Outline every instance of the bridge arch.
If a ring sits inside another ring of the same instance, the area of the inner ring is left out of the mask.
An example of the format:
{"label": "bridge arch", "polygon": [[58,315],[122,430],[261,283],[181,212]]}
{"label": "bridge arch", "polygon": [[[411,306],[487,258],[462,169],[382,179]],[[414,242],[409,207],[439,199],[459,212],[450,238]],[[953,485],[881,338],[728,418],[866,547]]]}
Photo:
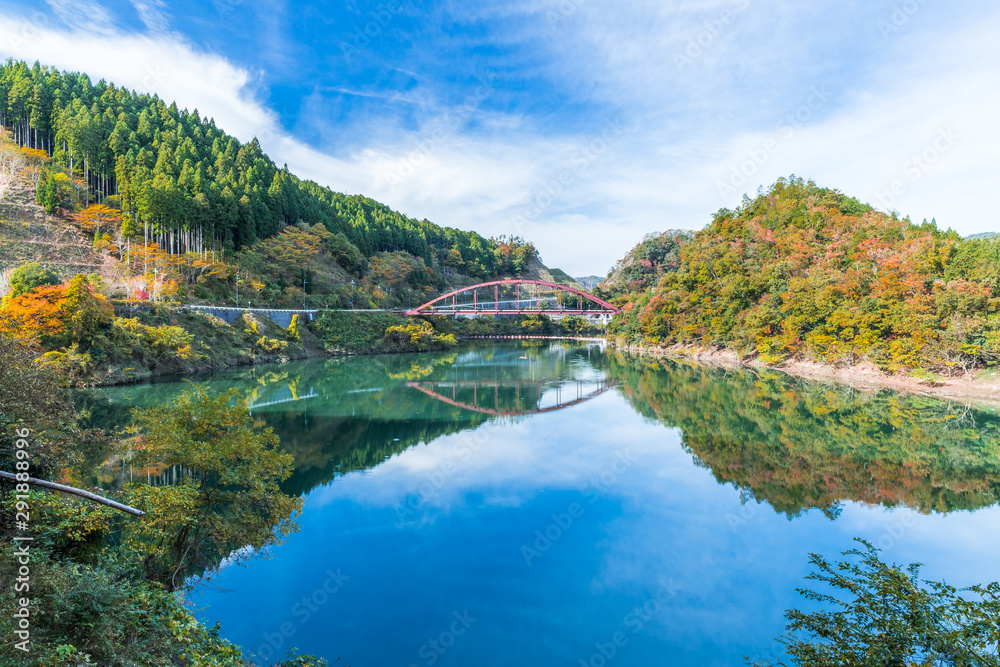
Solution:
{"label": "bridge arch", "polygon": [[[446,293],[404,313],[409,316],[441,312],[450,313],[513,314],[617,314],[621,310],[607,302],[584,291],[565,285],[540,280],[518,279],[492,281],[468,286]],[[520,285],[539,286],[577,295],[580,299],[578,310],[563,308],[555,309],[521,308]],[[499,291],[501,287],[515,287],[514,309],[505,309],[500,307]],[[494,286],[494,301],[479,303],[478,298],[479,289]],[[473,296],[472,304],[464,303],[458,306],[457,295],[471,292]],[[583,299],[600,307],[595,310],[583,310]],[[447,299],[451,299],[451,310],[447,309]],[[493,308],[484,307],[492,302]],[[443,307],[434,305],[439,303],[443,303]]]}
{"label": "bridge arch", "polygon": [[[407,386],[417,390],[431,398],[462,409],[493,416],[508,417],[514,417],[548,413],[572,407],[596,398],[601,395],[618,386],[618,381],[601,381],[598,386],[587,393],[583,393],[582,387],[578,387],[577,397],[564,402],[560,397],[554,405],[516,410],[503,409],[500,405],[499,395],[494,394],[494,408],[479,406],[474,398],[472,402],[458,400],[453,394],[451,398],[437,390],[441,387],[455,389],[460,383],[442,381],[440,382],[406,382]],[[499,388],[499,383],[486,383],[472,382],[465,385],[469,387]]]}

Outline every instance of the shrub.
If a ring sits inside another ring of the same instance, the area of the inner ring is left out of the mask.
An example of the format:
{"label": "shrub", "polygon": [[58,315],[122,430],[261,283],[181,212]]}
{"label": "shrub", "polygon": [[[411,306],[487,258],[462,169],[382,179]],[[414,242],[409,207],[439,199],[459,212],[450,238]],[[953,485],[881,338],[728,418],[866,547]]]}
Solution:
{"label": "shrub", "polygon": [[388,312],[373,312],[367,313],[326,311],[321,313],[311,326],[313,332],[323,340],[331,351],[340,350],[357,353],[375,353],[385,351],[383,340],[387,328],[404,324],[407,319]]}
{"label": "shrub", "polygon": [[175,358],[190,360],[198,356],[192,351],[193,334],[178,326],[163,325],[154,327],[142,324],[135,318],[115,318],[113,322],[114,330],[112,338],[119,346],[135,348],[142,356],[159,361]]}
{"label": "shrub", "polygon": [[[109,507],[79,499],[66,497],[50,492],[30,490],[28,500],[31,511],[33,545],[61,551],[67,551],[93,538],[98,537],[110,527],[112,519],[116,517],[116,512]],[[17,500],[15,494],[9,494],[3,501],[4,508],[9,512],[13,511]]]}
{"label": "shrub", "polygon": [[255,350],[257,350],[269,354],[273,354],[285,351],[288,345],[288,341],[281,341],[276,339],[272,339],[262,336],[254,344]]}
{"label": "shrub", "polygon": [[65,351],[51,351],[44,354],[40,357],[41,363],[55,371],[58,376],[65,382],[71,384],[71,379],[84,377],[92,368],[92,360],[89,353],[80,353],[75,344]]}
{"label": "shrub", "polygon": [[[201,625],[172,594],[136,579],[130,571],[110,563],[87,565],[59,562],[43,549],[32,548],[32,604],[31,651],[24,665],[98,665],[108,667],[194,665],[245,666],[240,649],[218,636],[218,628],[209,629]],[[18,562],[11,546],[3,545],[0,549],[0,582],[6,590],[12,590]],[[13,595],[0,596],[0,634],[14,638]]]}
{"label": "shrub", "polygon": [[382,340],[387,349],[399,351],[425,351],[431,349],[441,349],[455,346],[457,342],[453,334],[439,335],[435,332],[434,327],[427,321],[409,322],[403,325],[390,326],[386,330]]}

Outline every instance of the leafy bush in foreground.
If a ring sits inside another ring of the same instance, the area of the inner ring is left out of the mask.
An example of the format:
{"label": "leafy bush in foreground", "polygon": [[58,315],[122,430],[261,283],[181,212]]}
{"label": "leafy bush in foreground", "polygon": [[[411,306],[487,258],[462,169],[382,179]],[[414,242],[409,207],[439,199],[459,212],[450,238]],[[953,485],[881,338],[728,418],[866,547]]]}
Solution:
{"label": "leafy bush in foreground", "polygon": [[[879,557],[879,550],[865,540],[855,539],[863,547],[844,551],[845,560],[831,563],[819,554],[810,554],[810,561],[816,570],[806,578],[823,584],[823,590],[798,589],[805,599],[823,604],[832,609],[813,612],[788,610],[788,633],[779,640],[797,665],[805,667],[993,667],[1000,665],[1000,584],[994,583],[959,590],[943,582],[920,581],[918,563],[904,568],[884,563]],[[753,663],[759,667],[772,663]]]}

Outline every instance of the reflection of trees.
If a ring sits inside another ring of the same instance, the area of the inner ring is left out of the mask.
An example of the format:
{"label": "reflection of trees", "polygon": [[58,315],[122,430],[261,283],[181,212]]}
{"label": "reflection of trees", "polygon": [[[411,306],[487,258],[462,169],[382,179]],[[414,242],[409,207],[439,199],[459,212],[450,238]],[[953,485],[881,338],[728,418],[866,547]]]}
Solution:
{"label": "reflection of trees", "polygon": [[[406,385],[412,382],[443,382],[499,384],[510,383],[503,396],[504,406],[536,408],[545,390],[571,381],[583,370],[590,386],[598,386],[604,352],[586,344],[540,345],[537,340],[523,343],[469,345],[448,352],[322,359],[290,364],[246,368],[201,378],[211,393],[236,388],[248,397],[254,419],[276,431],[284,448],[295,456],[295,471],[281,486],[286,493],[303,493],[343,473],[370,468],[416,444],[429,442],[441,436],[475,428],[487,421],[512,417],[482,413],[432,398]],[[93,390],[77,393],[78,404],[92,421],[112,430],[128,424],[131,408],[170,404],[187,384],[173,381]],[[101,481],[111,484],[146,475],[146,471],[131,471],[125,468],[107,468]],[[173,473],[168,469],[155,483],[173,483]],[[535,387],[534,392],[521,393],[518,384]]]}
{"label": "reflection of trees", "polygon": [[726,371],[627,357],[613,351],[608,358],[608,375],[623,382],[625,396],[640,414],[681,429],[684,447],[719,479],[791,516],[811,507],[835,512],[839,500],[853,500],[889,506],[902,505],[926,512],[971,509],[995,504],[1000,496],[1000,416],[932,398],[884,391],[868,393],[842,387],[801,381],[777,372]]}
{"label": "reflection of trees", "polygon": [[[466,406],[443,402],[413,389],[406,380],[418,368],[417,376],[424,382],[468,382],[496,385],[497,381],[482,379],[488,377],[516,383],[519,377],[534,377],[537,385],[554,383],[569,376],[567,366],[577,357],[588,354],[583,347],[554,350],[533,345],[464,348],[459,352],[413,355],[392,358],[392,366],[373,373],[370,360],[354,358],[328,362],[324,369],[324,385],[314,385],[323,398],[305,404],[304,408],[265,413],[267,422],[280,436],[284,447],[295,455],[295,471],[282,487],[288,493],[299,493],[328,482],[338,474],[371,468],[417,444],[430,442],[441,436],[473,429],[491,420],[509,417],[468,410]],[[530,392],[523,397],[511,386],[504,397],[513,404],[532,397]],[[591,361],[597,364],[604,356],[591,352]],[[537,405],[540,394],[536,389],[532,404]],[[337,391],[329,391],[330,382],[337,386]],[[310,378],[303,386],[320,379]]]}
{"label": "reflection of trees", "polygon": [[440,365],[454,363],[456,355],[452,353],[445,356],[436,356],[428,358],[421,355],[417,360],[411,361],[410,367],[403,371],[387,371],[388,377],[395,380],[403,380],[412,381],[428,377],[434,373]]}
{"label": "reflection of trees", "polygon": [[474,428],[487,420],[483,415],[474,415],[460,419],[409,420],[376,420],[369,418],[331,417],[310,418],[307,430],[301,427],[301,416],[289,415],[291,424],[284,424],[282,419],[269,419],[268,422],[280,437],[285,448],[295,456],[295,469],[292,475],[282,486],[283,491],[291,494],[306,493],[313,488],[327,483],[340,474],[371,468],[417,444],[429,442],[441,436],[456,433]]}

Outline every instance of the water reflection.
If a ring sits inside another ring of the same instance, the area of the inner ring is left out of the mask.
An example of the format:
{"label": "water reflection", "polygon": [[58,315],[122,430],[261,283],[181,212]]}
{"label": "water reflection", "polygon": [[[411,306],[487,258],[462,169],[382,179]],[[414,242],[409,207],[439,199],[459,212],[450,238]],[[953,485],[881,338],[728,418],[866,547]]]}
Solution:
{"label": "water reflection", "polygon": [[[844,500],[912,508],[925,512],[947,512],[989,506],[1000,501],[1000,418],[995,412],[923,396],[885,391],[865,392],[841,386],[798,380],[777,372],[716,369],[625,355],[594,343],[553,345],[529,341],[498,346],[482,343],[457,352],[318,360],[278,366],[250,368],[201,378],[214,392],[236,387],[245,393],[251,412],[278,433],[284,446],[296,456],[296,471],[284,490],[301,494],[346,472],[368,469],[413,446],[497,420],[512,420],[577,406],[616,388],[640,415],[681,430],[683,447],[720,482],[740,488],[746,498],[765,502],[791,517],[814,507],[834,518]],[[169,401],[187,385],[175,381],[83,392],[79,400],[92,424],[113,428],[126,426],[132,408]],[[103,470],[100,481],[112,485],[137,473],[121,467]],[[155,484],[177,479],[175,470],[141,472]]]}
{"label": "water reflection", "polygon": [[[494,421],[515,422],[530,415],[573,407],[607,392],[617,385],[603,373],[607,351],[601,342],[554,345],[537,341],[503,346],[485,343],[468,346],[457,352],[324,359],[281,365],[249,368],[192,378],[207,383],[211,392],[237,388],[245,395],[251,413],[278,434],[284,447],[295,455],[295,472],[282,486],[286,493],[304,493],[344,473],[368,469],[413,446]],[[168,377],[161,382],[81,392],[78,402],[91,423],[99,423],[106,428],[125,428],[133,408],[170,402],[188,384]],[[155,484],[170,483],[177,478],[174,470],[137,472],[118,466],[104,469],[98,479],[106,486],[115,486],[140,476]]]}
{"label": "water reflection", "polygon": [[[468,346],[448,353],[320,360],[228,372],[204,379],[214,391],[237,386],[248,396],[254,418],[275,429],[297,465],[284,490],[307,495],[300,534],[248,568],[228,568],[196,598],[208,622],[222,621],[223,635],[265,658],[281,655],[291,646],[351,665],[430,665],[426,644],[466,611],[478,620],[434,665],[598,665],[598,653],[617,632],[628,633],[614,665],[737,665],[743,655],[769,657],[786,608],[797,604],[808,551],[832,554],[847,548],[853,535],[888,544],[892,560],[926,562],[925,576],[963,585],[997,579],[995,555],[1000,545],[1000,509],[965,512],[997,503],[1000,421],[994,412],[889,392],[866,393],[790,379],[782,374],[715,370],[629,357],[597,346],[511,343]],[[99,390],[80,395],[94,421],[127,423],[129,407],[171,400],[183,382]],[[351,579],[307,616],[302,603],[340,570]],[[653,599],[660,607],[637,623],[637,610]],[[128,472],[108,469],[109,479]]]}
{"label": "water reflection", "polygon": [[733,484],[751,498],[766,502],[778,511],[793,516],[813,507],[835,517],[841,502],[850,500],[892,507],[899,505],[925,512],[947,512],[991,506],[1000,500],[1000,419],[996,412],[914,394],[902,394],[886,390],[866,392],[844,386],[799,380],[778,372],[728,371],[613,353],[608,358],[608,375],[621,381],[628,401],[638,413],[681,430],[683,447],[721,483]]}
{"label": "water reflection", "polygon": [[[533,383],[526,385],[520,382],[506,383],[484,381],[466,382],[441,381],[420,383],[410,382],[408,386],[432,398],[463,409],[494,416],[514,417],[544,413],[568,408],[593,399],[617,385],[603,381],[596,383],[596,387],[589,387],[581,382],[573,383],[569,388],[573,393],[566,392],[566,387],[560,385],[555,392],[554,404],[542,407],[542,388],[540,384]],[[502,403],[515,404],[513,408],[501,408]],[[492,407],[484,407],[480,404],[492,402]],[[573,397],[567,399],[566,393]]]}

